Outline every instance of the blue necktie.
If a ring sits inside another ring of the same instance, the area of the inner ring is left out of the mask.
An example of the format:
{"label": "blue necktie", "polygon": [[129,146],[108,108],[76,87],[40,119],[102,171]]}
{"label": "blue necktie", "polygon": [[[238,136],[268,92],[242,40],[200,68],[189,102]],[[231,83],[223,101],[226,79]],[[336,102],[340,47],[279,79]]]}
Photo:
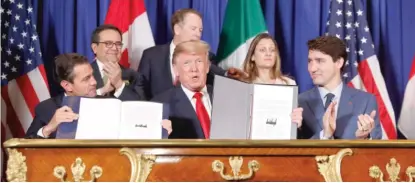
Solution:
{"label": "blue necktie", "polygon": [[324,107],[326,111],[328,107],[332,101],[335,96],[334,94],[330,93],[329,92],[326,96],[326,101]]}

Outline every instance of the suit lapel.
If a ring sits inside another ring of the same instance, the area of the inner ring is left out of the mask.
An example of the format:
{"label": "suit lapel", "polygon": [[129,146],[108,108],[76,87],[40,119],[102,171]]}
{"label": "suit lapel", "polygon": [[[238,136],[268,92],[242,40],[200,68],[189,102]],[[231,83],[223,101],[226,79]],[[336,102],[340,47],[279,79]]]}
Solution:
{"label": "suit lapel", "polygon": [[122,80],[126,80],[130,81],[130,77],[131,75],[129,71],[130,70],[125,69],[124,67],[120,65],[121,71],[121,78]]}
{"label": "suit lapel", "polygon": [[165,68],[164,70],[169,72],[164,72],[162,73],[167,75],[162,78],[169,78],[169,80],[165,82],[169,82],[172,87],[173,85],[172,80],[173,82],[172,73],[171,75],[172,71],[170,65],[170,53],[171,55],[170,51],[170,47],[171,41],[170,44],[166,44],[163,51],[165,53],[164,64],[163,64]]}
{"label": "suit lapel", "polygon": [[53,99],[57,107],[58,108],[62,107],[62,105],[63,97],[66,95],[62,94],[60,94],[55,97]]}
{"label": "suit lapel", "polygon": [[[338,106],[337,116],[336,123],[336,129],[340,129],[335,131],[339,133],[343,133],[344,129],[346,129],[347,126],[350,121],[349,119],[351,119],[353,115],[353,106],[351,102],[352,94],[353,91],[345,85],[343,85],[343,87],[340,100]],[[336,136],[340,137],[343,135],[339,134],[336,134]]]}
{"label": "suit lapel", "polygon": [[313,119],[317,120],[319,125],[322,130],[323,128],[322,119],[325,111],[324,110],[324,106],[317,87],[316,86],[310,94],[309,93],[311,100],[310,100],[307,102],[309,107],[313,113],[313,115],[316,117]]}
{"label": "suit lapel", "polygon": [[213,87],[209,85],[207,85],[207,89],[209,96],[210,102],[212,105],[213,107]]}
{"label": "suit lapel", "polygon": [[103,82],[102,77],[100,73],[99,67],[98,66],[97,61],[93,61],[95,62],[91,63],[91,65],[93,69],[93,73],[94,79],[95,79],[97,83],[96,88],[98,89],[102,87],[103,87]]}
{"label": "suit lapel", "polygon": [[198,118],[197,117],[195,110],[183,90],[179,85],[177,88],[176,86],[175,93],[174,102],[176,106],[177,112],[178,112],[180,116],[184,116],[184,117],[189,119],[192,121],[194,129],[197,136],[201,138],[205,138]]}

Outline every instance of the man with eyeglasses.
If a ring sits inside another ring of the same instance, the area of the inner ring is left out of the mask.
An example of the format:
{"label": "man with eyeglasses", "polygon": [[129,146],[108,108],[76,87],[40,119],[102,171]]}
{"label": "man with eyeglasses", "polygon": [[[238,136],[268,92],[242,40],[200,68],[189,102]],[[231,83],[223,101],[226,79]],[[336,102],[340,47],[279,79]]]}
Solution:
{"label": "man with eyeglasses", "polygon": [[93,73],[94,77],[97,82],[97,95],[108,96],[113,96],[123,101],[130,100],[146,100],[144,92],[143,76],[134,70],[128,68],[124,68],[118,63],[121,57],[123,43],[122,42],[122,32],[116,27],[109,24],[105,24],[98,27],[93,31],[91,39],[91,47],[96,57],[94,62],[91,64],[94,71]]}

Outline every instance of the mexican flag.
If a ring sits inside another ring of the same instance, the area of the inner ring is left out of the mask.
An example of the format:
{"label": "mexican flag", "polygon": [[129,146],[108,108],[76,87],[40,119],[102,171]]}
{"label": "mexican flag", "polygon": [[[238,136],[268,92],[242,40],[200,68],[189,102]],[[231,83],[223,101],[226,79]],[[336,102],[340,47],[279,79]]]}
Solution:
{"label": "mexican flag", "polygon": [[256,35],[267,31],[266,25],[259,0],[228,0],[223,25],[222,31],[220,36],[220,40],[217,52],[217,57],[218,65],[224,69],[227,69],[231,67],[242,69],[242,66],[251,42]]}

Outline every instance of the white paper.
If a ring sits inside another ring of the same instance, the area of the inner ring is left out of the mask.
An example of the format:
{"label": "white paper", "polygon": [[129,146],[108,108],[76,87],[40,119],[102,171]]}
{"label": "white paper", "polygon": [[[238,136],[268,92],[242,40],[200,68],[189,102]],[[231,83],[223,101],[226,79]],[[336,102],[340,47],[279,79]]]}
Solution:
{"label": "white paper", "polygon": [[76,134],[76,139],[118,139],[119,123],[121,111],[121,101],[117,99],[100,99],[82,98],[80,103],[80,107],[78,123]]}
{"label": "white paper", "polygon": [[251,139],[291,139],[293,125],[297,125],[292,123],[290,115],[291,115],[293,109],[294,91],[294,87],[273,85],[254,85],[254,92],[252,110],[251,137]]}
{"label": "white paper", "polygon": [[119,139],[162,139],[162,128],[161,121],[162,123],[163,104],[159,103],[147,102],[141,102],[136,101],[132,102],[123,102],[122,104],[121,119],[119,135]]}

